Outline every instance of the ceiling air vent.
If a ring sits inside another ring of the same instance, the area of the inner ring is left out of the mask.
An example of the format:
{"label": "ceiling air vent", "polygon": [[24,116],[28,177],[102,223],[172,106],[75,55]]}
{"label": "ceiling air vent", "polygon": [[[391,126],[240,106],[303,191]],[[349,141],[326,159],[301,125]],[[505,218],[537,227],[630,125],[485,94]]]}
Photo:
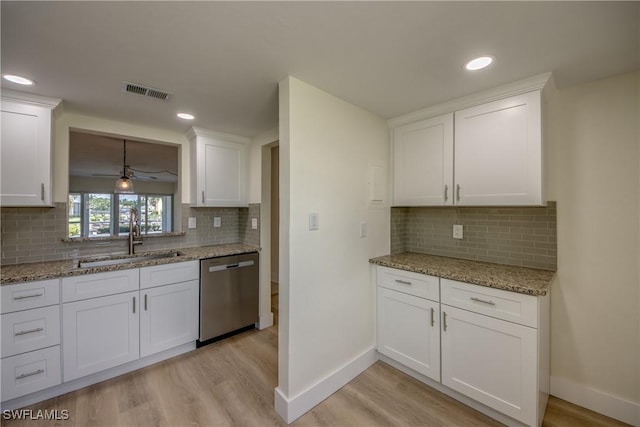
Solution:
{"label": "ceiling air vent", "polygon": [[127,82],[121,82],[121,87],[122,91],[135,94],[149,97],[165,101],[169,98],[169,93],[158,89],[153,88],[138,84]]}

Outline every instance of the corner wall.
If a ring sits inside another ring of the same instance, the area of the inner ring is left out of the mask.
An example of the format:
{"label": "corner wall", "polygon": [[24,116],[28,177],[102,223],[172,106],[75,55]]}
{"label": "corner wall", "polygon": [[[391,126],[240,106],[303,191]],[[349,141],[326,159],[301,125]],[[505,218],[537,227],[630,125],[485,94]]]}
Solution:
{"label": "corner wall", "polygon": [[640,245],[640,72],[608,78],[558,91],[550,101],[546,110],[549,198],[557,201],[558,255],[558,277],[551,286],[552,317],[551,322],[551,394],[635,425],[640,425]]}
{"label": "corner wall", "polygon": [[[291,422],[341,387],[375,361],[374,344],[374,290],[370,282],[369,258],[389,252],[389,205],[372,207],[368,202],[369,166],[382,167],[382,176],[388,176],[389,138],[387,125],[383,119],[298,80],[289,77],[280,83],[280,193],[281,219],[280,244],[279,383],[275,397],[277,411],[287,422]],[[319,215],[319,230],[309,232],[309,214],[313,212]],[[368,237],[360,238],[360,224],[363,220],[368,223]]]}

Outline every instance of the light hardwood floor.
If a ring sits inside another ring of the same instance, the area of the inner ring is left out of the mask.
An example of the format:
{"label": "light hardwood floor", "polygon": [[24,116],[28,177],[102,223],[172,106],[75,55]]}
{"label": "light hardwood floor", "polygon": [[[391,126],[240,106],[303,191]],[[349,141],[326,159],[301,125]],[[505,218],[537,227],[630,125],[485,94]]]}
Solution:
{"label": "light hardwood floor", "polygon": [[[248,427],[286,426],[273,409],[274,389],[277,385],[277,327],[272,327],[262,331],[252,330],[172,359],[33,406],[28,409],[69,410],[70,420],[54,422],[2,420],[3,426],[236,426]],[[417,381],[381,362],[377,362],[350,383],[293,423],[293,427],[324,426],[496,426],[500,424]],[[619,426],[623,424],[552,397],[543,424],[548,427]],[[277,308],[277,294],[273,298]]]}

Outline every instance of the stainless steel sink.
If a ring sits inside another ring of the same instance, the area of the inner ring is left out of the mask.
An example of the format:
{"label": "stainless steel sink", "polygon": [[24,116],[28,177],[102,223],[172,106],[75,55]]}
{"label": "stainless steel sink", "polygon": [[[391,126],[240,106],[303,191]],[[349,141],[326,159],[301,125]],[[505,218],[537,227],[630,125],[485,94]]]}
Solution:
{"label": "stainless steel sink", "polygon": [[124,255],[94,259],[80,260],[78,264],[78,268],[86,268],[133,263],[149,260],[177,257],[181,255],[179,252],[173,251],[172,252],[150,253],[128,256]]}

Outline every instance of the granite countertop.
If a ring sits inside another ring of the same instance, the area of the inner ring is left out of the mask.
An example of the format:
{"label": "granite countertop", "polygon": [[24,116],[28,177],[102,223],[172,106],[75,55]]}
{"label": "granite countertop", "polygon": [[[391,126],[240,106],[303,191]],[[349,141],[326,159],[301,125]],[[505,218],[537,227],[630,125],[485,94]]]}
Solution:
{"label": "granite countertop", "polygon": [[[158,251],[136,253],[133,257],[139,257],[158,254],[169,253],[177,254],[177,256],[167,258],[147,259],[135,262],[120,264],[93,267],[79,268],[79,262],[87,260],[91,261],[105,259],[106,257],[96,257],[81,259],[7,265],[0,267],[0,284],[5,285],[22,282],[42,280],[120,270],[194,260],[255,252],[259,251],[259,247],[240,243],[226,244]],[[128,255],[108,257],[111,259],[132,257]]]}
{"label": "granite countertop", "polygon": [[410,271],[473,284],[537,296],[543,296],[548,292],[550,283],[555,275],[555,271],[545,270],[460,259],[408,252],[398,254],[383,256],[371,259],[370,263],[387,267]]}

